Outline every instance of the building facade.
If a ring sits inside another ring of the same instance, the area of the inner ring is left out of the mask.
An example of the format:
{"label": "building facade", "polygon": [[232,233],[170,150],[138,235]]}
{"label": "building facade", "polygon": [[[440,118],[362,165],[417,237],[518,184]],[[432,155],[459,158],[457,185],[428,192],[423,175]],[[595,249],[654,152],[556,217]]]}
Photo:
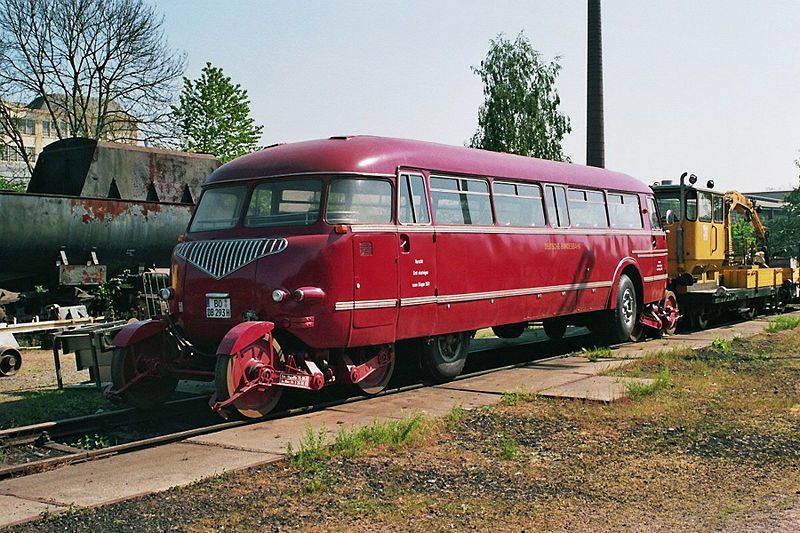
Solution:
{"label": "building facade", "polygon": [[[59,140],[58,131],[65,137],[71,136],[66,121],[61,121],[58,125],[53,122],[43,98],[38,98],[25,106],[16,105],[8,102],[0,101],[0,105],[10,109],[24,143],[25,149],[33,165],[45,146]],[[0,178],[24,184],[28,183],[31,176],[22,154],[17,145],[0,131]],[[119,138],[107,139],[136,145],[137,131],[135,118],[116,128],[120,134],[113,136]]]}

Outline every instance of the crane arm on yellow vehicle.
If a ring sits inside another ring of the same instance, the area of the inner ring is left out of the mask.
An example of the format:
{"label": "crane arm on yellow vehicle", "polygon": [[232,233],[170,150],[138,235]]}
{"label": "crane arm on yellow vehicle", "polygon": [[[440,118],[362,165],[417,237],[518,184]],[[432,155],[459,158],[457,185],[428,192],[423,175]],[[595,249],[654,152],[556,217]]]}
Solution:
{"label": "crane arm on yellow vehicle", "polygon": [[741,193],[734,191],[727,191],[724,196],[728,210],[726,224],[727,241],[726,250],[726,256],[730,258],[734,255],[733,246],[733,223],[732,216],[734,212],[737,212],[745,217],[752,225],[759,240],[764,243],[767,241],[768,231],[761,220],[752,201]]}

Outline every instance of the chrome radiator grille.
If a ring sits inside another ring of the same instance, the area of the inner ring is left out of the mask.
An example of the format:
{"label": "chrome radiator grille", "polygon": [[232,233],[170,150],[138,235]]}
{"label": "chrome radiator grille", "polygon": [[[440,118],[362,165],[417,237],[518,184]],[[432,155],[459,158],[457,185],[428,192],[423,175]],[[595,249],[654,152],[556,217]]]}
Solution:
{"label": "chrome radiator grille", "polygon": [[280,238],[267,238],[265,239],[248,239],[195,241],[182,243],[175,247],[175,255],[180,257],[216,279],[224,277],[261,257],[279,253],[286,249],[288,244],[286,239]]}

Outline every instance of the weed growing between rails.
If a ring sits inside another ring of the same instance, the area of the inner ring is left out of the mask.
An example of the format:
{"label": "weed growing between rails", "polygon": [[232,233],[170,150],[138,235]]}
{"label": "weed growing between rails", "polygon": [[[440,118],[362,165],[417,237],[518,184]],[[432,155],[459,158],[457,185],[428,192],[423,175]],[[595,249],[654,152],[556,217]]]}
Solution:
{"label": "weed growing between rails", "polygon": [[785,330],[795,329],[800,323],[800,316],[788,315],[778,315],[775,319],[770,321],[766,329],[768,332],[773,333]]}

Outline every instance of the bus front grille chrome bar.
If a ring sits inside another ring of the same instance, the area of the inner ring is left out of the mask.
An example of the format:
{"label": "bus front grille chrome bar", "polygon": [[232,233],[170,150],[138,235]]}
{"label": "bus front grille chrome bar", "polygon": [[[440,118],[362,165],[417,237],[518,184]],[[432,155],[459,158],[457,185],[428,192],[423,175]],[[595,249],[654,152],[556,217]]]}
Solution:
{"label": "bus front grille chrome bar", "polygon": [[262,257],[279,253],[286,249],[288,245],[287,240],[282,238],[215,240],[183,242],[176,246],[175,255],[185,260],[216,279],[220,279]]}

